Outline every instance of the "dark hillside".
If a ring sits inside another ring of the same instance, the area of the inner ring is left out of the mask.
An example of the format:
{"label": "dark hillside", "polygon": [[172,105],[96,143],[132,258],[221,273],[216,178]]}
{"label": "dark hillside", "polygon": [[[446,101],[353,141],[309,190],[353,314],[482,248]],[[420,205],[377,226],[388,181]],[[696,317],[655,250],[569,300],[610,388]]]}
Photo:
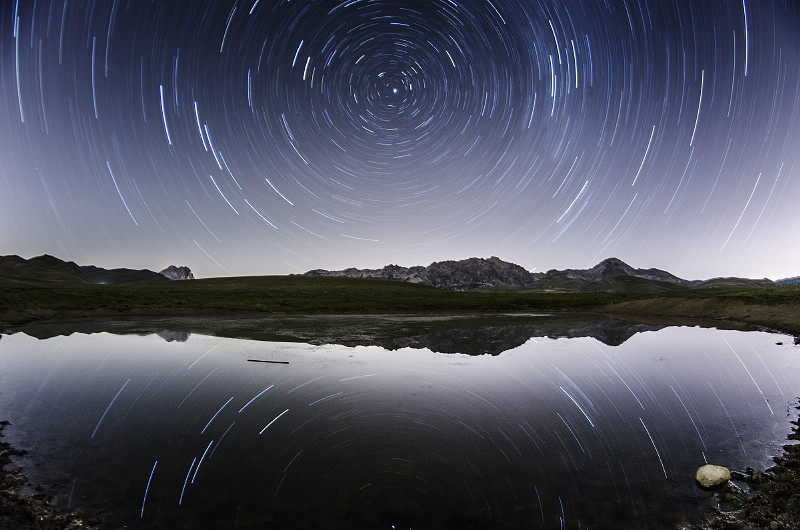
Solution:
{"label": "dark hillside", "polygon": [[72,283],[82,284],[93,283],[92,278],[73,262],[66,262],[49,255],[43,255],[26,260],[15,255],[0,256],[0,278],[7,281],[13,281],[25,283]]}
{"label": "dark hillside", "polygon": [[105,269],[94,266],[79,266],[73,262],[67,262],[49,255],[44,255],[31,258],[27,260],[16,255],[0,256],[0,277],[7,282],[11,281],[23,284],[75,284],[79,285],[96,283],[103,284],[117,284],[168,281],[168,277],[146,269],[140,270],[134,270],[125,268]]}
{"label": "dark hillside", "polygon": [[102,284],[122,284],[146,282],[154,282],[169,281],[169,278],[159,273],[145,269],[139,270],[134,270],[125,268],[109,269],[105,269],[93,266],[81,266],[80,269],[90,277],[94,282]]}

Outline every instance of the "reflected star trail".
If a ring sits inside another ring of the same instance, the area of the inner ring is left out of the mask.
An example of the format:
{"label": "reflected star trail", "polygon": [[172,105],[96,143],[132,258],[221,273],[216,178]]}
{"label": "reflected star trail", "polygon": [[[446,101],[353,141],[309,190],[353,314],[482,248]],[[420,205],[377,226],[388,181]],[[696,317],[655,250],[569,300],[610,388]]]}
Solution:
{"label": "reflected star trail", "polygon": [[584,268],[613,255],[639,267],[660,267],[688,279],[727,275],[780,278],[797,275],[800,252],[787,243],[800,237],[798,145],[800,134],[800,6],[788,0],[721,1],[619,0],[596,2],[540,0],[160,1],[150,2],[39,0],[4,2],[0,14],[0,253],[27,256],[48,253],[86,265],[159,269],[171,263],[190,266],[197,276],[280,274],[325,268],[425,265],[436,260],[496,255],[530,269]]}
{"label": "reflected star trail", "polygon": [[[633,334],[614,346],[590,337],[559,338],[536,335],[523,344],[498,355],[443,354],[423,348],[354,347],[254,341],[195,335],[180,343],[155,334],[71,333],[40,340],[21,332],[3,336],[0,346],[0,377],[12,434],[40,454],[38,465],[28,464],[32,481],[49,480],[55,507],[70,505],[84,513],[101,513],[107,527],[178,527],[196,520],[208,528],[328,526],[363,528],[534,528],[675,529],[706,519],[713,493],[699,489],[694,478],[699,465],[722,462],[731,470],[771,466],[792,426],[800,381],[796,346],[790,336],[689,327],[667,327]],[[254,365],[248,361],[256,353],[290,363]],[[582,321],[589,334],[605,327],[598,322]]]}

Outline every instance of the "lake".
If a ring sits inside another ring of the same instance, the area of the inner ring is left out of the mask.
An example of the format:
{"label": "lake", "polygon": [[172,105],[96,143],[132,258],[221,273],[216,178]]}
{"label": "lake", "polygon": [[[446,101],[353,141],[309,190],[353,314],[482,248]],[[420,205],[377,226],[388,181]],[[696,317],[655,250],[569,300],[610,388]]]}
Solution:
{"label": "lake", "polygon": [[0,419],[10,420],[6,440],[29,453],[15,460],[34,484],[42,484],[59,507],[101,514],[111,527],[148,528],[674,528],[682,521],[695,521],[712,506],[712,494],[697,487],[693,473],[705,462],[736,469],[768,468],[790,431],[800,390],[798,348],[787,335],[692,327],[636,326],[612,330],[587,322],[536,335],[537,315],[529,315],[527,324],[489,325],[483,331],[491,345],[513,336],[509,345],[477,349],[491,354],[475,355],[447,352],[456,348],[473,354],[481,340],[481,328],[438,330],[409,339],[366,340],[360,345],[244,340],[164,329],[148,334],[153,323],[110,326],[111,332],[59,334],[15,333],[0,339]]}

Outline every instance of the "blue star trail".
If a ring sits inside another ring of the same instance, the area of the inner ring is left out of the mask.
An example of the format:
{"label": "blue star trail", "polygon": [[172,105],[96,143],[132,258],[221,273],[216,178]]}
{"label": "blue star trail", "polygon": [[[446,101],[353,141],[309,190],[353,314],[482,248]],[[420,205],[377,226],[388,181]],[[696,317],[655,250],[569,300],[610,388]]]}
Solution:
{"label": "blue star trail", "polygon": [[786,243],[800,238],[800,217],[795,202],[800,193],[800,5],[788,0],[727,1],[621,0],[598,2],[541,0],[157,1],[4,1],[0,18],[0,254],[36,255],[47,253],[88,265],[158,269],[170,263],[189,264],[198,276],[281,274],[324,268],[426,265],[436,260],[496,255],[530,269],[584,268],[612,255],[640,267],[659,267],[691,279],[725,275],[779,278],[796,275],[800,251]]}

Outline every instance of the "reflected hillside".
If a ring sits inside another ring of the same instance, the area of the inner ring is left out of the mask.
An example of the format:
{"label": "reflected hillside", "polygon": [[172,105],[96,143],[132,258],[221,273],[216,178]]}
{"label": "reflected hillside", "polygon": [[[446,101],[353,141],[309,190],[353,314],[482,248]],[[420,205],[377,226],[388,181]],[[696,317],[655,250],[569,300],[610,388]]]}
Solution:
{"label": "reflected hillside", "polygon": [[[347,346],[366,346],[375,345],[392,350],[404,348],[429,349],[436,352],[476,355],[488,354],[496,355],[519,346],[536,337],[563,338],[591,337],[609,346],[618,346],[637,333],[657,330],[679,322],[663,320],[630,321],[598,315],[502,314],[437,315],[407,314],[356,315],[307,315],[219,318],[201,317],[167,317],[130,320],[78,321],[54,321],[7,327],[3,333],[10,334],[21,332],[40,339],[79,333],[85,334],[100,333],[150,335],[157,334],[167,341],[186,342],[192,333],[223,337],[265,341],[298,342],[313,344],[339,344]],[[678,324],[701,325],[705,323],[696,321]]]}
{"label": "reflected hillside", "polygon": [[522,325],[443,329],[416,336],[362,341],[343,341],[344,345],[350,346],[361,345],[377,345],[389,350],[397,350],[403,348],[423,348],[442,353],[459,353],[471,355],[481,355],[485,354],[498,355],[503,352],[521,346],[533,338],[568,338],[591,337],[610,346],[618,346],[637,333],[661,329],[665,326],[626,323],[621,321],[607,321],[601,322],[545,322],[540,325]]}

